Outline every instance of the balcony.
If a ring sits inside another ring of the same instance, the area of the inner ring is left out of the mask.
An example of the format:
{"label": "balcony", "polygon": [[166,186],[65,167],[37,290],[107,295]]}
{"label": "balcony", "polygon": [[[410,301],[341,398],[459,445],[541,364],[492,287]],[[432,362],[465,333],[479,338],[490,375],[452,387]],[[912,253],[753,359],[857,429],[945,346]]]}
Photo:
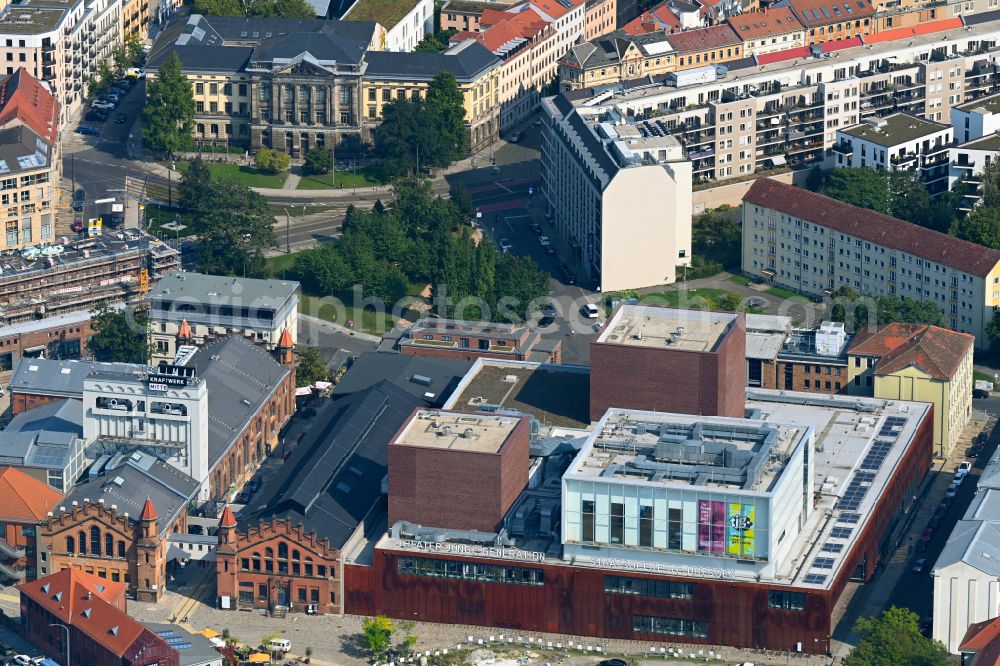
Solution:
{"label": "balcony", "polygon": [[9,558],[14,559],[19,559],[25,557],[25,552],[24,548],[13,546],[4,540],[0,539],[0,553]]}

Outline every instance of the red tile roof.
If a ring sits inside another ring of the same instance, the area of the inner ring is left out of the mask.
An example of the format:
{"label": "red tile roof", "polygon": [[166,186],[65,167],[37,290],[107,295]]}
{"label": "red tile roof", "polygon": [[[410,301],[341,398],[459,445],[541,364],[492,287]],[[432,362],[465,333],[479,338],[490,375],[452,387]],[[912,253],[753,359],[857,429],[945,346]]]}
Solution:
{"label": "red tile roof", "polygon": [[293,341],[292,336],[289,329],[285,328],[282,333],[279,339],[278,346],[284,348],[289,348],[294,345]]}
{"label": "red tile roof", "polygon": [[875,11],[871,0],[790,0],[791,8],[802,23],[807,28],[856,20],[874,15]]}
{"label": "red tile roof", "polygon": [[960,29],[964,24],[960,17],[922,23],[912,27],[900,28],[884,31],[864,36],[863,41],[867,44],[873,44],[925,35],[947,30]]}
{"label": "red tile roof", "polygon": [[181,323],[177,334],[177,338],[183,340],[190,340],[193,338],[193,334],[192,329],[189,323],[184,318]]}
{"label": "red tile roof", "polygon": [[52,488],[44,482],[36,479],[13,467],[2,467],[0,471],[0,522],[9,521],[31,523],[42,521],[58,504],[63,497],[62,493]]}
{"label": "red tile roof", "polygon": [[729,25],[721,24],[713,26],[667,35],[667,40],[678,53],[698,52],[736,45],[741,43],[740,39]]}
{"label": "red tile roof", "polygon": [[810,58],[812,54],[809,45],[781,51],[764,54],[760,54],[756,56],[756,60],[759,65],[763,65],[800,58]]}
{"label": "red tile roof", "polygon": [[145,635],[147,640],[164,640],[125,613],[125,584],[111,581],[74,569],[66,569],[41,579],[19,585],[21,595],[29,598],[64,623],[74,627],[117,656],[122,657],[137,640]]}
{"label": "red tile roof", "polygon": [[824,53],[829,53],[849,48],[863,46],[862,37],[853,37],[847,39],[835,40],[822,43],[821,47]]}
{"label": "red tile roof", "polygon": [[0,127],[15,119],[19,119],[52,145],[58,141],[59,115],[59,104],[46,87],[21,67],[13,74],[0,82]]}
{"label": "red tile roof", "polygon": [[236,519],[229,505],[227,503],[220,518],[219,527],[235,527],[237,523]]}
{"label": "red tile roof", "polygon": [[730,17],[727,21],[739,38],[744,41],[760,39],[765,37],[803,30],[803,27],[789,7],[779,7],[767,11],[755,12],[750,12]]}
{"label": "red tile roof", "polygon": [[496,53],[501,47],[516,39],[529,40],[541,33],[551,23],[544,19],[533,9],[528,8],[518,12],[495,12],[503,16],[495,18],[497,22],[473,37],[492,52]]}
{"label": "red tile roof", "polygon": [[909,323],[893,323],[879,327],[876,332],[865,331],[858,334],[847,351],[849,355],[879,357],[874,369],[876,375],[888,375],[913,366],[937,380],[948,381],[954,376],[965,356],[970,353],[974,344],[974,336],[935,326]]}
{"label": "red tile roof", "polygon": [[625,25],[622,30],[629,35],[636,35],[665,30],[680,29],[681,25],[679,19],[664,2],[643,13]]}
{"label": "red tile roof", "polygon": [[140,518],[143,521],[155,521],[158,517],[156,510],[151,498],[147,497],[143,506]]}
{"label": "red tile roof", "polygon": [[1000,662],[1000,617],[970,625],[959,647],[960,652],[975,652],[975,657],[972,663],[978,666],[997,666]]}
{"label": "red tile roof", "polygon": [[1000,251],[966,241],[885,215],[838,201],[828,197],[766,178],[760,178],[755,181],[744,197],[744,202],[778,211],[837,231],[974,275],[985,278],[1000,262]]}

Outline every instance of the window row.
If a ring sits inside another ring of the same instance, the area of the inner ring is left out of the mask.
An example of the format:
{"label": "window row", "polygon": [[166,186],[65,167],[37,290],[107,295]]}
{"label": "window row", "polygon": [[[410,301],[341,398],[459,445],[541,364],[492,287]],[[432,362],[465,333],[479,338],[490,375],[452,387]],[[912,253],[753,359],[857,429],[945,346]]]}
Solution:
{"label": "window row", "polygon": [[654,616],[633,615],[633,631],[639,633],[648,633],[675,636],[703,638],[708,638],[708,622],[704,621]]}
{"label": "window row", "polygon": [[628,594],[633,595],[673,599],[691,599],[693,595],[693,584],[689,582],[670,581],[616,576],[604,576],[604,589],[606,593]]}
{"label": "window row", "polygon": [[801,611],[805,609],[805,593],[799,592],[770,590],[768,594],[768,607],[776,609]]}
{"label": "window row", "polygon": [[397,560],[397,572],[402,575],[410,575],[513,584],[544,586],[544,573],[543,569],[470,562],[411,557],[402,557]]}
{"label": "window row", "polygon": [[76,538],[68,535],[65,539],[65,553],[74,554],[126,558],[126,545],[124,540],[117,540],[117,546],[112,534],[104,533],[102,541],[101,530],[95,526],[89,529],[90,538],[88,550],[88,541],[87,534],[84,530],[79,531]]}

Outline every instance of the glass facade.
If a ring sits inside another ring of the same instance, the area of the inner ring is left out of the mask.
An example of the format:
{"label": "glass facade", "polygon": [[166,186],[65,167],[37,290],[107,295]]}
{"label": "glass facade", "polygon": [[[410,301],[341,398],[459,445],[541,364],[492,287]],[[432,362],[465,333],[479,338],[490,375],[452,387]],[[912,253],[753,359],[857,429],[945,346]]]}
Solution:
{"label": "glass facade", "polygon": [[399,574],[501,583],[539,586],[544,585],[544,573],[543,569],[491,564],[467,561],[442,560],[416,557],[400,557],[397,561],[397,570]]}
{"label": "glass facade", "polygon": [[619,576],[604,576],[604,589],[605,593],[623,594],[670,599],[692,599],[694,587],[693,583],[685,582],[636,578]]}
{"label": "glass facade", "polygon": [[685,637],[708,638],[708,622],[704,621],[654,616],[633,615],[633,628],[635,632]]}

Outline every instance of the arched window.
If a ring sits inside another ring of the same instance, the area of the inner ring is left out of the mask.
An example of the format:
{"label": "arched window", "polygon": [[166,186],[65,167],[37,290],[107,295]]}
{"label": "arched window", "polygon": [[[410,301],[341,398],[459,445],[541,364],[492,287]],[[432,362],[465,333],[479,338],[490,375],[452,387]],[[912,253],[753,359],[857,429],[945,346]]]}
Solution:
{"label": "arched window", "polygon": [[108,557],[114,557],[114,539],[110,533],[105,533],[105,555]]}
{"label": "arched window", "polygon": [[252,556],[252,570],[257,572],[261,571],[261,562],[260,555],[255,552]]}
{"label": "arched window", "polygon": [[119,540],[117,544],[118,546],[118,558],[126,558],[126,548],[124,540]]}
{"label": "arched window", "polygon": [[287,543],[282,542],[278,544],[278,557],[281,559],[287,559],[288,555],[288,547]]}
{"label": "arched window", "polygon": [[265,558],[272,559],[274,558],[274,552],[272,548],[266,546],[265,551]]}
{"label": "arched window", "polygon": [[71,535],[66,538],[66,552],[71,554],[75,553],[75,544],[74,539]]}
{"label": "arched window", "polygon": [[298,561],[296,560],[300,560],[300,553],[297,549],[292,551],[292,559]]}
{"label": "arched window", "polygon": [[78,534],[79,554],[86,554],[87,550],[86,545],[86,534],[82,530]]}
{"label": "arched window", "polygon": [[96,526],[92,526],[90,529],[90,550],[91,554],[100,556],[101,552],[101,536],[100,529]]}

